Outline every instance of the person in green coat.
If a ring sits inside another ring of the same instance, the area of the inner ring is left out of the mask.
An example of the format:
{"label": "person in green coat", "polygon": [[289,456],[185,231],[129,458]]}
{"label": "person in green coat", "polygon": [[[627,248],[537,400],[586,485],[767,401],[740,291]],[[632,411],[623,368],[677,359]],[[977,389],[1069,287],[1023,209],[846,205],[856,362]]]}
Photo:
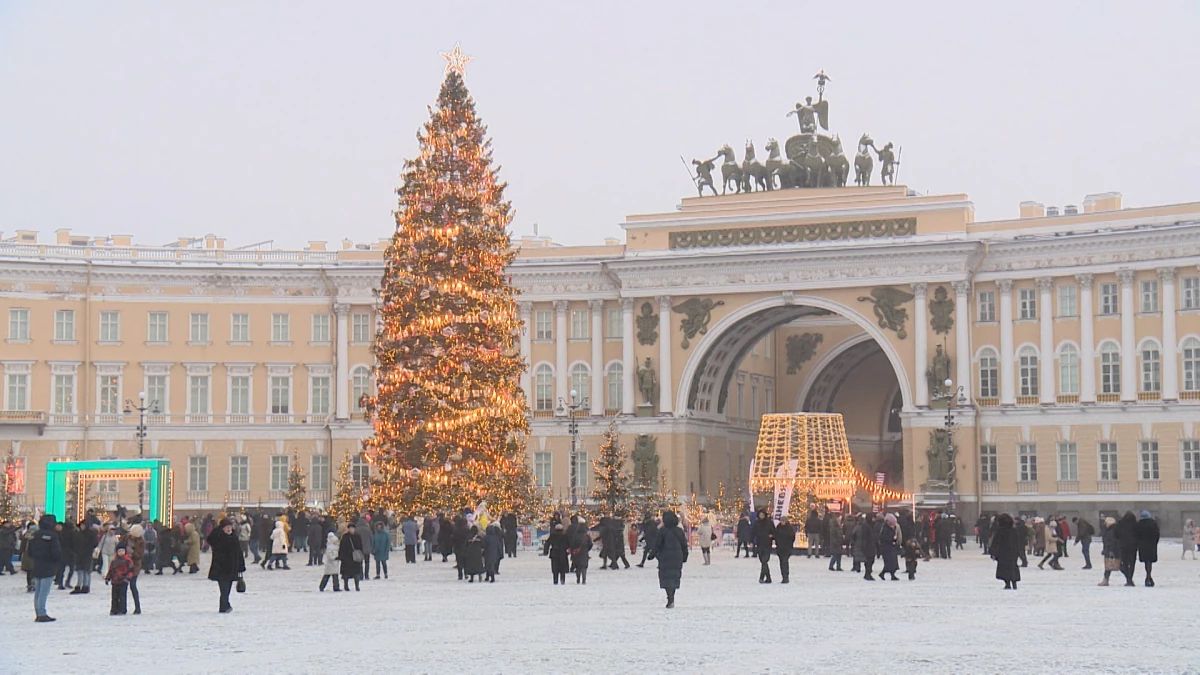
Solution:
{"label": "person in green coat", "polygon": [[387,564],[391,548],[391,538],[389,534],[386,530],[383,522],[377,522],[375,526],[375,531],[372,538],[371,554],[375,558],[376,568],[375,580],[380,578],[380,570],[382,569],[383,578],[387,579],[388,573],[388,569]]}

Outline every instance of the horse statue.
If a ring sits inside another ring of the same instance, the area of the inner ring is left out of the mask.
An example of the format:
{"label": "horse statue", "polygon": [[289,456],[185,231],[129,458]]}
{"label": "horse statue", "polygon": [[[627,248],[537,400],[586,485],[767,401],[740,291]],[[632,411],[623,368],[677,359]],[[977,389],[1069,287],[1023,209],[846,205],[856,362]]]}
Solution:
{"label": "horse statue", "polygon": [[773,180],[765,166],[755,158],[755,151],[752,141],[747,141],[742,169],[742,191],[751,192],[756,185],[759,191],[773,189]]}
{"label": "horse statue", "polygon": [[742,192],[743,176],[743,170],[737,164],[734,152],[730,146],[726,144],[717,152],[717,156],[725,158],[721,168],[723,184],[721,195],[726,194],[726,190],[732,181],[737,193]]}
{"label": "horse statue", "polygon": [[845,187],[847,181],[849,169],[849,162],[844,153],[840,139],[840,136],[835,135],[832,140],[829,146],[830,154],[825,157],[830,178],[830,185],[836,187]]}
{"label": "horse statue", "polygon": [[855,177],[856,185],[861,186],[869,186],[874,163],[869,150],[874,149],[874,143],[868,134],[864,133],[860,138],[854,164],[855,168]]}
{"label": "horse statue", "polygon": [[785,165],[781,157],[780,149],[777,140],[773,138],[769,138],[765,148],[768,153],[768,158],[765,164],[767,174],[767,184],[769,190],[779,187],[789,187],[782,185],[777,185],[776,180],[780,171]]}
{"label": "horse statue", "polygon": [[821,154],[817,144],[814,143],[809,145],[807,153],[802,159],[802,164],[806,172],[806,178],[804,186],[812,188],[821,187],[827,168],[825,159]]}

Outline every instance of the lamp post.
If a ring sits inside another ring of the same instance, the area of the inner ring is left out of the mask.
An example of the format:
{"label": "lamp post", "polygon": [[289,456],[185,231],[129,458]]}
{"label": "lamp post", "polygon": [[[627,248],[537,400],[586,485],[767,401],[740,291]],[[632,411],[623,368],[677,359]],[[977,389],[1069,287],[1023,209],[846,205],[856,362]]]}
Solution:
{"label": "lamp post", "polygon": [[569,483],[570,499],[572,507],[578,506],[578,446],[579,428],[576,414],[578,410],[588,408],[589,403],[586,397],[580,399],[577,391],[573,389],[570,393],[570,402],[565,401],[562,397],[559,397],[556,412],[560,417],[568,415],[568,431],[571,437]]}
{"label": "lamp post", "polygon": [[[135,431],[135,436],[138,440],[139,459],[144,458],[144,442],[147,435],[147,429],[145,415],[147,411],[158,414],[158,401],[152,401],[147,406],[145,392],[139,392],[138,397],[139,403],[135,406],[130,399],[126,399],[124,413],[131,414],[136,410],[139,415],[139,422]],[[144,491],[145,481],[138,481],[138,504],[139,512],[145,520],[143,508],[144,500]]]}
{"label": "lamp post", "polygon": [[946,413],[943,426],[946,434],[947,450],[947,457],[950,464],[950,471],[949,476],[951,509],[956,499],[956,474],[954,436],[954,432],[957,427],[954,416],[955,404],[964,405],[966,401],[964,387],[960,386],[955,389],[952,379],[948,378],[943,382],[943,387],[936,387],[930,396],[936,401],[944,401],[946,405]]}

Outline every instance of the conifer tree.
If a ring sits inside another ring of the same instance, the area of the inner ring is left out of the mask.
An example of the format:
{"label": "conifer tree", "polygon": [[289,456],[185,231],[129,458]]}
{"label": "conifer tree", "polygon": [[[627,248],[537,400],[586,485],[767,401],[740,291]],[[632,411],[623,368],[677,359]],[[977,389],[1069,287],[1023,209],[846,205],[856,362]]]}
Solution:
{"label": "conifer tree", "polygon": [[307,501],[306,473],[301,467],[298,452],[294,450],[288,473],[288,489],[286,495],[289,506],[297,512],[305,509]]}
{"label": "conifer tree", "polygon": [[9,453],[5,458],[3,466],[3,473],[0,477],[0,522],[8,521],[15,522],[19,514],[17,506],[16,492],[18,479],[16,462],[14,452],[10,449]]}
{"label": "conifer tree", "polygon": [[626,469],[627,455],[624,447],[619,445],[614,426],[610,424],[609,428],[604,432],[598,458],[593,463],[597,481],[591,497],[601,505],[601,515],[624,517],[628,511],[632,477]]}
{"label": "conifer tree", "polygon": [[337,477],[334,484],[334,495],[329,505],[328,511],[335,519],[343,516],[348,519],[355,518],[362,513],[364,503],[362,489],[356,484],[351,475],[350,464],[350,455],[346,454],[339,465]]}

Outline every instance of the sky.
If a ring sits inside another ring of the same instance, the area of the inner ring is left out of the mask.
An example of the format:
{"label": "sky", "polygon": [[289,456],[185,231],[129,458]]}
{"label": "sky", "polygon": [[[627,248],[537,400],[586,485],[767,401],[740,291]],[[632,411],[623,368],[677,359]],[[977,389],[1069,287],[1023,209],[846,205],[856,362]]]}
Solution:
{"label": "sky", "polygon": [[416,134],[436,97],[445,62],[439,54],[459,43],[472,60],[465,76],[491,137],[516,215],[512,231],[579,245],[623,235],[620,224],[628,214],[671,211],[695,190],[680,158],[710,157],[727,142],[738,152],[752,139],[762,159],[768,137],[784,142],[798,127],[785,113],[814,90],[813,73],[827,71],[831,126],[851,154],[861,133],[902,148],[900,182],[921,193],[968,193],[979,221],[1015,217],[1023,199],[1051,205],[1081,204],[1086,193],[1122,191],[1126,207],[1199,200],[1200,89],[1195,83],[1200,57],[1200,4],[1191,1],[962,3],[788,2],[382,2],[267,1],[50,3],[0,0],[0,232],[39,229],[45,243],[59,227],[87,235],[128,234],[149,245],[212,232],[237,245],[272,239],[278,247],[299,247],[309,240],[369,242],[392,235],[395,195],[403,160],[416,154]]}

